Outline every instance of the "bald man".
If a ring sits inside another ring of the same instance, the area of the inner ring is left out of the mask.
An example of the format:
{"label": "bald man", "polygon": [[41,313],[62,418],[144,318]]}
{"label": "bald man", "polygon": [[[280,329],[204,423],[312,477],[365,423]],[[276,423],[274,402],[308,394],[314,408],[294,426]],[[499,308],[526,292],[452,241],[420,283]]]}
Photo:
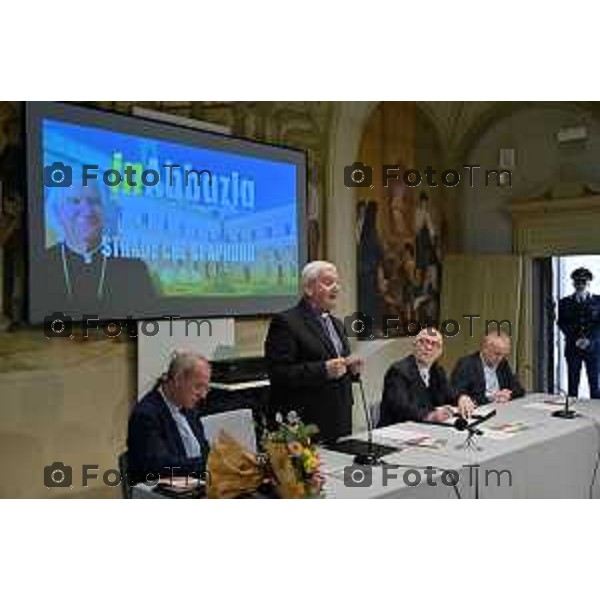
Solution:
{"label": "bald man", "polygon": [[511,351],[511,341],[509,336],[504,333],[490,333],[483,338],[478,352],[459,359],[452,373],[452,385],[459,392],[467,394],[479,404],[484,404],[492,402],[507,402],[512,399],[524,396],[525,392],[517,378],[513,373],[507,359]]}
{"label": "bald man", "polygon": [[381,427],[404,421],[444,422],[458,413],[467,419],[476,405],[467,394],[459,394],[449,384],[444,370],[437,362],[443,351],[443,339],[441,333],[433,328],[428,328],[420,331],[414,339],[414,353],[395,363],[388,369],[385,378],[379,425]]}

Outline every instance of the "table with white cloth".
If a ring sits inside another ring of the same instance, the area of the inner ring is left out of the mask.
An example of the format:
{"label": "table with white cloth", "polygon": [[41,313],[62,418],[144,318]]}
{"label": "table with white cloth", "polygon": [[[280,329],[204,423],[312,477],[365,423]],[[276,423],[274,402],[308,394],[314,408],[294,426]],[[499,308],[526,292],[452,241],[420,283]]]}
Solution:
{"label": "table with white cloth", "polygon": [[[452,428],[422,423],[406,422],[373,431],[373,441],[397,449],[383,457],[384,465],[356,470],[352,455],[326,449],[321,449],[322,467],[326,479],[325,498],[402,498],[406,499],[457,498],[600,498],[600,488],[597,475],[600,454],[600,400],[578,400],[571,406],[580,416],[570,420],[553,417],[552,412],[560,408],[558,396],[535,393],[505,404],[491,404],[480,407],[477,413],[483,415],[494,409],[498,414],[480,426],[483,435],[475,436],[474,444],[465,445],[467,433]],[[137,491],[134,487],[133,497],[153,497],[152,490],[145,487]],[[351,436],[366,441],[367,433]]]}
{"label": "table with white cloth", "polygon": [[[599,498],[600,494],[597,472],[600,455],[600,400],[579,400],[572,405],[580,416],[570,420],[553,417],[551,413],[560,408],[560,398],[544,394],[528,394],[523,398],[506,403],[481,406],[477,414],[485,414],[495,408],[497,415],[479,427],[484,433],[474,439],[475,444],[465,445],[467,433],[450,428],[421,423],[402,423],[373,431],[374,442],[388,445],[395,443],[401,448],[399,452],[385,455],[384,463],[404,465],[397,471],[395,479],[390,480],[390,467],[380,466],[371,468],[371,486],[357,487],[347,475],[344,479],[344,468],[352,465],[353,456],[323,451],[324,467],[327,474],[327,496],[334,498],[438,498],[442,497],[485,498]],[[451,470],[460,476],[456,488],[442,484],[439,477],[443,469]],[[426,446],[436,437],[439,447],[428,448],[413,444],[421,434]],[[422,475],[420,480],[414,473],[405,481],[404,474],[408,468],[419,469]],[[437,477],[424,478],[424,467],[434,467]],[[406,441],[411,430],[415,433],[413,440]],[[365,435],[355,436],[366,440]]]}

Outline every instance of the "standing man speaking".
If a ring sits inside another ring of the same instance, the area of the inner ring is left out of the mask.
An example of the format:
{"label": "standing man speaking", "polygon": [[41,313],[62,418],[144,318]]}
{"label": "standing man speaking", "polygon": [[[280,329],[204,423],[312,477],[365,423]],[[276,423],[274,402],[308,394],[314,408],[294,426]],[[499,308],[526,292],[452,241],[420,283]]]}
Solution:
{"label": "standing man speaking", "polygon": [[271,403],[273,407],[284,412],[295,410],[305,423],[313,423],[319,427],[321,441],[329,442],[352,432],[352,406],[353,402],[351,381],[352,375],[358,375],[362,366],[362,359],[350,355],[350,350],[342,322],[330,314],[336,304],[340,287],[337,269],[331,262],[313,261],[305,266],[302,272],[303,297],[295,307],[273,317],[265,343],[265,352],[271,384]]}

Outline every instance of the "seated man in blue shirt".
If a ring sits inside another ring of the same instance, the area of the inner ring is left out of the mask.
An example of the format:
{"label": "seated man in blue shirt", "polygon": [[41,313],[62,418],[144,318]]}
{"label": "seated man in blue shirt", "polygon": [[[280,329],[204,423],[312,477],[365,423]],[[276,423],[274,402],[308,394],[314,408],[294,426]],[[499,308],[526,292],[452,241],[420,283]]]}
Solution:
{"label": "seated man in blue shirt", "polygon": [[502,403],[524,396],[525,392],[518,379],[512,371],[507,360],[511,351],[511,339],[505,332],[491,333],[483,338],[480,351],[459,359],[452,374],[452,385],[458,392],[467,394],[479,404],[494,402]]}
{"label": "seated man in blue shirt", "polygon": [[167,373],[162,376],[152,390],[146,394],[136,406],[129,419],[128,436],[128,470],[133,483],[157,478],[160,474],[172,477],[191,475],[198,478],[203,476],[209,449],[195,405],[206,397],[210,379],[210,364],[202,355],[186,352],[175,354],[171,361]]}

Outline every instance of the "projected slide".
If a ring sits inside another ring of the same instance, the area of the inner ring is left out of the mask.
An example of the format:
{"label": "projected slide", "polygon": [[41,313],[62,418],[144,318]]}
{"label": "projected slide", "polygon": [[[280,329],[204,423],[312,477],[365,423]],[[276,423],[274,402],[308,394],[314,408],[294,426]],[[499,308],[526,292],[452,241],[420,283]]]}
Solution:
{"label": "projected slide", "polygon": [[292,305],[298,299],[299,270],[306,257],[305,225],[306,155],[301,151],[68,104],[45,102],[27,103],[28,226],[29,234],[28,289],[29,321],[37,324],[56,312],[63,312],[77,321],[89,314],[105,319],[251,315],[268,314]]}
{"label": "projected slide", "polygon": [[[43,124],[43,150],[45,170],[45,248],[66,242],[72,247],[82,246],[82,235],[91,236],[102,256],[108,258],[139,259],[146,264],[157,293],[164,296],[293,294],[297,288],[296,166],[217,151],[192,148],[178,144],[44,119]],[[86,199],[92,203],[91,215],[76,215],[75,207],[81,207]],[[81,232],[81,227],[95,230]]]}

